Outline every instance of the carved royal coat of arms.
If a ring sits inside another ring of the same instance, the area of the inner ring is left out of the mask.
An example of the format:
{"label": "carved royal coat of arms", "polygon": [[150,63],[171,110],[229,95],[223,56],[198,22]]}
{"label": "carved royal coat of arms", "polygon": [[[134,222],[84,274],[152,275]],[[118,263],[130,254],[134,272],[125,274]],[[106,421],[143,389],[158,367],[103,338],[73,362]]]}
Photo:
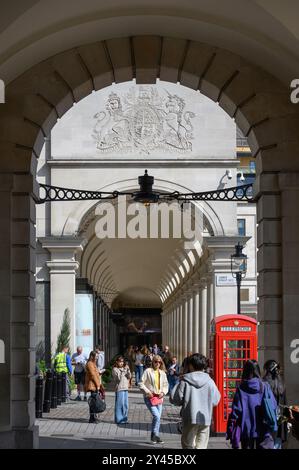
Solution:
{"label": "carved royal coat of arms", "polygon": [[114,91],[108,97],[105,110],[95,114],[96,122],[91,136],[95,139],[97,148],[104,153],[110,153],[119,151],[126,152],[138,152],[142,154],[149,154],[154,150],[161,150],[173,152],[188,152],[192,151],[193,127],[191,121],[195,116],[194,112],[184,110],[185,106],[185,101],[177,95],[173,95],[166,91],[164,97],[160,96],[154,87],[132,87],[122,99]]}

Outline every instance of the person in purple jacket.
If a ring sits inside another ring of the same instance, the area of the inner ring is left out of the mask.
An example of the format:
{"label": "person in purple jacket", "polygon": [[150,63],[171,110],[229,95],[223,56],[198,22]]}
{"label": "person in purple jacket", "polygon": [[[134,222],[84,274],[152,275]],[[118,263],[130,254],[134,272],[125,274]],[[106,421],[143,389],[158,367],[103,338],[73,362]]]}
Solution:
{"label": "person in purple jacket", "polygon": [[[254,360],[247,360],[244,365],[241,382],[235,393],[232,405],[232,410],[228,420],[227,435],[227,439],[230,439],[233,448],[238,448],[241,442],[241,449],[274,449],[274,442],[271,433],[264,422],[264,416],[262,402],[265,388],[269,385],[262,382],[260,370],[258,363]],[[277,404],[274,396],[269,386],[268,395],[270,396],[274,411],[276,412]]]}

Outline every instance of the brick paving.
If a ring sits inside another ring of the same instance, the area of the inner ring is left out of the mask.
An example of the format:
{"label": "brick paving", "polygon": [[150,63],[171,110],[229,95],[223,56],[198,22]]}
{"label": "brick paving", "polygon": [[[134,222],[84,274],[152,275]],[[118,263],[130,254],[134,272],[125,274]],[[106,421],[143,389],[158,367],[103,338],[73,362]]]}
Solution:
{"label": "brick paving", "polygon": [[[150,440],[151,426],[151,416],[144,403],[142,394],[137,390],[129,391],[129,423],[125,425],[115,425],[114,420],[114,392],[106,391],[106,402],[107,406],[105,412],[99,415],[100,423],[96,424],[89,424],[89,408],[86,402],[79,402],[72,400],[56,408],[51,410],[49,414],[43,413],[43,418],[38,419],[36,423],[39,427],[40,441],[40,448],[49,449],[55,448],[64,449],[80,448],[85,449],[145,449],[155,447],[175,449],[181,449],[180,436],[177,430],[177,424],[180,420],[179,413],[179,407],[172,406],[167,397],[164,401],[160,430],[160,436],[164,439],[164,444],[152,444]],[[211,437],[209,443],[209,449],[228,449],[229,445],[224,437]]]}

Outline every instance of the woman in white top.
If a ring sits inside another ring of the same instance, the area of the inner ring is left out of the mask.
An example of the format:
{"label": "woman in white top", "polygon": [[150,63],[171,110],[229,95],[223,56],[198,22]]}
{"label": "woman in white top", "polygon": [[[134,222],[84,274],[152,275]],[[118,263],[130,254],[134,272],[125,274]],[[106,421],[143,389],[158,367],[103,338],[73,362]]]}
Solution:
{"label": "woman in white top", "polygon": [[152,367],[147,368],[144,372],[139,386],[144,395],[144,400],[146,405],[153,417],[151,433],[151,439],[153,443],[164,443],[159,436],[160,421],[162,412],[163,397],[168,394],[168,381],[166,376],[164,363],[162,359],[159,355],[154,355],[152,362]]}

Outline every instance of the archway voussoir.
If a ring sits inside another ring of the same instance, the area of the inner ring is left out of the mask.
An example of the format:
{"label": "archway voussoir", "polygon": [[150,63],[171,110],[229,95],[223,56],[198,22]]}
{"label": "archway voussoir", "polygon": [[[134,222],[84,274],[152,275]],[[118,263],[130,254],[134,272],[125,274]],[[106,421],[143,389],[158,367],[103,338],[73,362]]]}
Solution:
{"label": "archway voussoir", "polygon": [[90,73],[92,77],[94,87],[95,91],[110,85],[115,81],[114,79],[113,68],[111,63],[108,58],[103,42],[99,42],[94,44],[79,47],[77,50],[83,61],[86,67]]}
{"label": "archway voussoir", "polygon": [[37,160],[36,156],[32,153],[33,148],[20,147],[15,144],[11,142],[6,142],[2,141],[0,144],[1,166],[1,170],[4,172],[8,172],[29,173],[36,176],[37,166]]}
{"label": "archway voussoir", "polygon": [[57,121],[57,112],[55,108],[49,104],[43,99],[38,95],[26,95],[24,98],[23,110],[23,114],[24,118],[30,121],[39,125],[42,129],[45,135],[49,135],[51,130]]}
{"label": "archway voussoir", "polygon": [[[136,83],[141,84],[152,83],[156,83],[156,80],[159,75],[162,43],[162,38],[158,36],[139,36],[137,37],[133,37],[132,40],[133,52],[135,61],[135,65]],[[143,54],[146,49],[147,54]]]}
{"label": "archway voussoir", "polygon": [[216,48],[208,45],[195,42],[191,41],[188,45],[184,62],[182,68],[180,78],[180,83],[185,86],[189,87],[193,89],[198,89],[200,83],[200,79],[204,74],[207,70],[211,63],[215,55]]}
{"label": "archway voussoir", "polygon": [[69,88],[69,91],[74,95],[74,101],[78,102],[79,101],[90,94],[93,90],[93,84],[91,79],[88,73],[82,64],[82,63],[76,50],[72,50],[62,54],[58,54],[51,59],[52,65],[58,77],[58,79],[62,81],[66,89]]}
{"label": "archway voussoir", "polygon": [[131,43],[129,38],[121,38],[117,39],[112,39],[105,41],[107,54],[112,65],[114,73],[114,81],[117,83],[128,81],[131,81],[135,76],[135,71],[133,70],[132,53]]}
{"label": "archway voussoir", "polygon": [[259,148],[263,148],[273,146],[274,143],[279,142],[289,142],[294,141],[299,143],[299,116],[290,115],[277,118],[272,118],[259,123],[259,124],[253,126],[248,135],[248,140],[252,153],[256,154]]}
{"label": "archway voussoir", "polygon": [[224,91],[229,84],[233,81],[238,74],[241,68],[248,64],[242,59],[242,58],[225,50],[218,49],[214,58],[210,66],[206,72],[203,79],[201,81],[200,88],[201,92],[210,97],[214,101],[218,101],[222,91]]}
{"label": "archway voussoir", "polygon": [[162,50],[161,54],[160,75],[160,79],[168,82],[177,83],[179,80],[180,69],[184,61],[185,56],[187,49],[188,41],[183,39],[169,38],[162,38]]}
{"label": "archway voussoir", "polygon": [[[251,126],[270,117],[273,119],[279,118],[288,115],[294,115],[298,112],[296,107],[290,102],[289,93],[285,92],[274,95],[269,93],[258,93],[245,103],[238,108],[235,117],[237,121],[240,116],[240,120],[244,119],[243,133],[247,134]],[[245,127],[245,120],[247,123],[247,130]]]}
{"label": "archway voussoir", "polygon": [[44,140],[44,136],[39,126],[33,124],[26,120],[22,117],[13,115],[8,115],[5,119],[4,115],[0,117],[0,141],[4,141],[14,143],[24,147],[28,147],[32,148],[34,145],[38,147],[38,143],[40,139]]}
{"label": "archway voussoir", "polygon": [[60,118],[72,107],[74,103],[74,99],[73,90],[70,90],[66,85],[53,70],[47,75],[43,76],[36,87],[36,93],[41,99],[47,101],[50,107],[52,105],[59,118]]}
{"label": "archway voussoir", "polygon": [[299,162],[298,153],[299,143],[295,141],[293,142],[286,142],[282,143],[278,142],[275,146],[272,147],[260,148],[256,156],[256,170],[258,174],[264,172],[268,172],[299,171]]}

